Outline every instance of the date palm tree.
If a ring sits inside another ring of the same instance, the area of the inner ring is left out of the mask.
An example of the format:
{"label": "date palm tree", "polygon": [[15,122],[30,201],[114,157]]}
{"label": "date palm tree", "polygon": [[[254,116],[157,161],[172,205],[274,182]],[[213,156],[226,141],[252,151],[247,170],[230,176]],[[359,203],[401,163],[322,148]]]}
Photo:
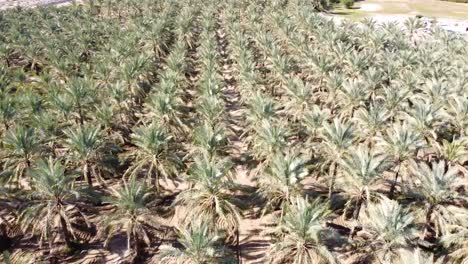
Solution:
{"label": "date palm tree", "polygon": [[175,135],[180,136],[184,135],[187,129],[187,127],[183,120],[183,114],[182,107],[183,103],[182,99],[172,94],[156,93],[151,94],[145,108],[147,113],[145,116],[146,120],[150,121],[154,120],[158,120],[158,124],[163,127],[168,127],[170,132]]}
{"label": "date palm tree", "polygon": [[75,115],[77,120],[80,125],[84,124],[86,118],[86,114],[89,107],[93,102],[92,94],[94,89],[94,83],[90,80],[84,79],[80,79],[76,78],[70,80],[70,84],[65,87],[65,90],[69,97],[72,109],[72,113]]}
{"label": "date palm tree", "polygon": [[194,148],[194,152],[208,157],[211,159],[218,156],[222,155],[226,151],[228,140],[225,134],[224,128],[220,125],[213,127],[206,123],[202,123],[199,127],[195,128],[193,140]]}
{"label": "date palm tree", "polygon": [[272,156],[282,152],[287,145],[287,137],[289,136],[289,132],[287,128],[281,123],[275,121],[264,120],[260,125],[255,128],[255,133],[252,139],[252,147],[254,151],[256,158],[263,161],[266,165]]}
{"label": "date palm tree", "polygon": [[41,151],[41,143],[35,129],[19,126],[13,130],[9,130],[4,139],[3,138],[4,149],[2,152],[3,166],[4,170],[12,172],[13,180],[19,184],[20,179],[25,176],[25,171],[32,167],[35,158]]}
{"label": "date palm tree", "polygon": [[405,124],[401,125],[394,125],[387,130],[383,137],[377,137],[377,146],[383,155],[387,156],[395,165],[396,169],[395,176],[390,188],[390,197],[393,197],[402,166],[404,166],[406,162],[413,159],[417,154],[418,150],[426,146],[420,133],[413,130]]}
{"label": "date palm tree", "polygon": [[334,187],[336,179],[338,164],[337,160],[340,160],[348,147],[352,145],[354,138],[354,129],[352,124],[348,122],[345,122],[339,119],[335,118],[331,124],[329,123],[324,124],[324,129],[321,134],[321,137],[324,139],[323,144],[323,155],[325,155],[326,162],[323,164],[329,164],[329,197],[331,197]]}
{"label": "date palm tree", "polygon": [[463,185],[462,179],[458,176],[459,170],[455,167],[446,167],[445,161],[435,162],[432,163],[431,167],[424,163],[417,163],[413,161],[411,165],[411,174],[415,178],[408,190],[409,194],[417,198],[422,206],[416,206],[415,210],[422,216],[425,227],[421,237],[424,239],[429,231],[433,231],[436,238],[441,235],[448,234],[448,226],[456,224],[460,225],[466,218],[460,210],[467,211],[452,205],[458,196],[456,188]]}
{"label": "date palm tree", "polygon": [[411,240],[415,237],[416,233],[415,229],[413,228],[414,216],[406,209],[405,209],[395,201],[389,199],[382,195],[379,203],[372,203],[368,205],[366,212],[361,220],[364,231],[369,233],[370,237],[368,247],[369,251],[368,254],[374,257],[380,263],[391,263],[397,259],[399,250],[407,248]]}
{"label": "date palm tree", "polygon": [[467,97],[454,95],[449,97],[447,104],[444,111],[442,113],[443,116],[449,120],[450,124],[458,130],[460,137],[467,136],[466,132],[468,131],[468,99],[465,98]]}
{"label": "date palm tree", "polygon": [[355,120],[360,131],[362,131],[361,136],[363,136],[363,140],[367,142],[370,147],[373,142],[375,136],[379,133],[384,129],[386,124],[389,117],[388,111],[383,107],[379,105],[370,105],[369,109],[365,108],[359,108],[356,112],[354,120]]}
{"label": "date palm tree", "polygon": [[291,204],[287,205],[285,209],[285,213],[283,217],[275,221],[276,227],[268,233],[273,237],[273,242],[268,251],[265,260],[266,263],[283,263],[300,264],[323,263],[337,263],[334,256],[325,245],[323,239],[323,234],[327,231],[322,224],[330,213],[328,206],[317,199],[311,202],[304,198],[297,197],[290,200]]}
{"label": "date palm tree", "polygon": [[442,257],[436,259],[433,254],[426,254],[422,253],[420,249],[416,249],[412,251],[404,250],[400,253],[400,258],[397,262],[397,263],[402,264],[413,264],[417,263],[434,264],[440,264],[444,263],[444,258]]}
{"label": "date palm tree", "polygon": [[153,258],[151,263],[171,262],[172,261],[182,264],[200,264],[235,263],[234,259],[230,256],[229,251],[222,243],[222,237],[211,232],[207,224],[200,224],[196,225],[193,225],[189,228],[184,228],[178,229],[178,241],[182,246],[182,248],[168,247],[161,247],[159,255],[158,255]]}
{"label": "date palm tree", "polygon": [[174,201],[174,205],[181,206],[175,209],[177,213],[186,215],[182,221],[183,226],[187,226],[194,220],[206,223],[214,223],[210,227],[212,231],[223,231],[227,232],[229,238],[233,238],[237,231],[241,217],[240,209],[234,198],[230,193],[235,187],[230,171],[232,164],[227,160],[220,160],[214,159],[210,160],[206,157],[196,157],[193,164],[188,173],[186,180],[191,184],[190,188],[181,192]]}
{"label": "date palm tree", "polygon": [[437,150],[439,158],[445,160],[448,166],[457,166],[460,170],[463,169],[462,163],[463,165],[468,159],[468,141],[464,138],[459,138],[450,142],[446,140],[442,140],[442,144],[436,144],[435,147]]}
{"label": "date palm tree", "polygon": [[65,141],[65,145],[70,153],[71,161],[75,163],[79,166],[84,179],[91,188],[93,185],[93,178],[95,178],[99,181],[103,182],[101,171],[100,160],[104,154],[103,150],[104,144],[101,134],[100,128],[90,125],[84,125],[81,127],[68,129],[65,133],[66,137]]}
{"label": "date palm tree", "polygon": [[461,226],[456,226],[452,228],[451,232],[441,237],[441,242],[444,247],[449,249],[450,255],[455,261],[460,261],[462,264],[468,257],[468,228]]}
{"label": "date palm tree", "polygon": [[356,149],[351,149],[349,153],[343,158],[341,167],[343,174],[340,184],[348,198],[346,205],[347,208],[354,204],[353,218],[358,219],[361,207],[364,202],[369,203],[372,197],[375,197],[376,193],[376,183],[382,178],[382,174],[386,167],[386,161],[384,156],[375,153],[375,151],[367,149],[362,146]]}
{"label": "date palm tree", "polygon": [[154,124],[138,127],[131,136],[136,148],[124,154],[124,159],[132,162],[125,174],[133,178],[137,177],[139,173],[144,172],[146,175],[147,182],[152,183],[159,191],[161,178],[167,181],[170,178],[177,176],[178,168],[183,164],[177,153],[177,149],[172,136],[168,135],[163,129]]}
{"label": "date palm tree", "polygon": [[264,171],[257,179],[258,190],[257,192],[260,197],[265,200],[266,203],[263,210],[264,213],[279,208],[281,209],[281,214],[283,214],[283,209],[286,204],[290,203],[293,198],[299,195],[299,196],[303,194],[303,187],[301,183],[308,174],[305,162],[297,155],[292,154],[286,155],[278,153],[271,161],[264,170]]}
{"label": "date palm tree", "polygon": [[78,206],[78,201],[80,197],[80,190],[73,185],[75,177],[66,171],[60,160],[56,161],[50,158],[47,161],[41,160],[37,163],[37,167],[30,172],[32,188],[33,188],[29,195],[29,200],[19,217],[19,221],[25,233],[29,231],[39,235],[39,243],[42,247],[43,242],[47,241],[51,249],[57,237],[61,237],[65,242],[68,248],[73,249],[82,238],[90,238],[82,236],[86,234],[80,228],[92,226]]}
{"label": "date palm tree", "polygon": [[157,235],[162,229],[156,214],[150,210],[149,205],[152,193],[149,188],[145,185],[132,178],[129,182],[124,181],[122,185],[117,189],[111,188],[112,196],[104,199],[112,205],[112,211],[105,215],[101,220],[99,224],[100,228],[99,235],[105,239],[104,246],[107,247],[111,239],[122,232],[125,232],[127,241],[127,250],[136,256],[141,253],[142,248],[141,243],[151,247],[151,242],[155,240]]}
{"label": "date palm tree", "polygon": [[7,131],[8,131],[14,118],[17,113],[16,104],[17,106],[16,98],[11,96],[6,96],[2,94],[0,94],[0,123],[2,124],[3,128],[2,127],[3,134]]}

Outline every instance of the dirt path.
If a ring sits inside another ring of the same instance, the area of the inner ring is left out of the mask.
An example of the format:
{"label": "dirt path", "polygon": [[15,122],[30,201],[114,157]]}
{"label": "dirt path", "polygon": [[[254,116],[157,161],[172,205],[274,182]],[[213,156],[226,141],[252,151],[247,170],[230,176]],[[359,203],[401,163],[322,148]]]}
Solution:
{"label": "dirt path", "polygon": [[[227,121],[227,126],[230,133],[229,137],[230,147],[230,156],[235,165],[234,169],[235,177],[235,182],[244,188],[254,191],[256,184],[253,180],[247,164],[248,145],[243,136],[242,136],[246,129],[245,113],[241,101],[241,96],[238,90],[236,79],[234,77],[234,71],[233,62],[228,53],[228,42],[226,36],[226,30],[224,15],[221,11],[219,22],[220,27],[217,33],[219,42],[219,51],[222,61],[222,74],[225,84],[223,91],[223,95],[226,103]],[[261,232],[264,228],[264,218],[258,217],[259,208],[255,208],[244,212],[244,216],[240,223],[239,235],[240,247],[240,263],[245,264],[263,263],[263,258],[269,243],[268,239],[261,235]]]}

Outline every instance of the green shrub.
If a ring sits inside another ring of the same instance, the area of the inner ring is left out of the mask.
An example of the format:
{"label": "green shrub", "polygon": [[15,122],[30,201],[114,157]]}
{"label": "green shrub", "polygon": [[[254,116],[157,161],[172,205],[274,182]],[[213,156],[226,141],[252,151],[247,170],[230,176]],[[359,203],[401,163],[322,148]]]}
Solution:
{"label": "green shrub", "polygon": [[354,0],[341,0],[342,6],[343,4],[346,8],[351,9],[349,8],[353,7],[354,3]]}

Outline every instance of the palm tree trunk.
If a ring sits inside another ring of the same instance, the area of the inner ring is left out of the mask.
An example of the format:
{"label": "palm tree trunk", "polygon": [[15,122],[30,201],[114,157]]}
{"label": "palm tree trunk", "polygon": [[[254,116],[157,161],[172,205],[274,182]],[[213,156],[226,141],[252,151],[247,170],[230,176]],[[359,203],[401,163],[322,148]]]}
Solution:
{"label": "palm tree trunk", "polygon": [[396,186],[398,179],[401,166],[401,162],[399,160],[398,164],[398,168],[397,171],[395,175],[394,181],[392,183],[390,190],[390,196],[389,194],[390,199],[394,199],[394,194],[396,187]]}
{"label": "palm tree trunk", "polygon": [[431,218],[435,205],[430,205],[426,214],[425,221],[425,225],[423,233],[421,235],[420,239],[423,240],[424,240],[430,227]]}
{"label": "palm tree trunk", "polygon": [[328,195],[328,199],[330,199],[332,195],[335,183],[336,177],[337,163],[335,162],[334,161],[330,167],[330,172],[328,173],[331,173],[330,183]]}
{"label": "palm tree trunk", "polygon": [[[0,252],[6,251],[7,250],[11,247],[12,241],[12,240],[8,235],[5,224],[0,226],[1,231],[0,236]],[[5,219],[5,223],[7,223],[6,221]]]}
{"label": "palm tree trunk", "polygon": [[240,245],[239,234],[239,230],[237,227],[236,234],[236,240],[237,248],[236,246],[237,250],[237,260],[238,264],[241,264],[241,252]]}
{"label": "palm tree trunk", "polygon": [[89,167],[90,167],[89,161],[86,160],[85,163],[84,168],[83,168],[85,180],[86,180],[89,187],[93,187],[93,184],[91,175]]}
{"label": "palm tree trunk", "polygon": [[82,111],[81,103],[78,102],[77,106],[78,108],[79,120],[79,124],[82,126],[84,123],[84,119]]}
{"label": "palm tree trunk", "polygon": [[72,244],[72,239],[68,231],[68,230],[67,226],[66,221],[63,217],[64,216],[60,216],[60,228],[66,244],[69,249],[73,249],[74,247],[73,242]]}
{"label": "palm tree trunk", "polygon": [[356,205],[356,207],[353,213],[353,219],[358,219],[360,212],[360,211],[362,207],[363,199],[359,199]]}

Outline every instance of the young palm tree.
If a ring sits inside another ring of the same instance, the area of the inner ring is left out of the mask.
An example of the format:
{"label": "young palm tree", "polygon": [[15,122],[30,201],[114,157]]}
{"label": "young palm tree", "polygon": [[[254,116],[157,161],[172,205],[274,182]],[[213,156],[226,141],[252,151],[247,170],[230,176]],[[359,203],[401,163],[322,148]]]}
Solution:
{"label": "young palm tree", "polygon": [[304,161],[298,155],[284,155],[280,153],[275,155],[264,170],[263,174],[257,178],[258,190],[257,192],[261,198],[265,200],[266,203],[263,210],[264,213],[281,207],[281,213],[282,215],[284,205],[290,203],[292,198],[303,194],[303,188],[301,181],[309,174]]}
{"label": "young palm tree", "polygon": [[424,136],[427,144],[431,144],[435,140],[437,139],[436,128],[437,128],[437,124],[440,120],[441,116],[441,107],[430,103],[425,100],[418,100],[414,102],[414,105],[406,116],[410,125],[412,129]]}
{"label": "young palm tree", "polygon": [[226,137],[224,129],[220,125],[213,127],[206,123],[204,123],[197,127],[194,132],[193,143],[195,147],[194,151],[206,156],[211,159],[225,152],[228,141]]}
{"label": "young palm tree", "polygon": [[287,111],[287,113],[291,116],[293,121],[297,121],[303,118],[304,114],[309,108],[310,100],[312,96],[312,89],[308,84],[304,84],[303,81],[298,78],[289,78],[285,87],[289,98],[285,103],[285,107]]}
{"label": "young palm tree", "polygon": [[374,136],[376,135],[384,129],[387,121],[389,117],[388,111],[383,107],[379,105],[370,105],[369,109],[361,108],[357,110],[354,119],[358,125],[359,130],[363,132],[359,134],[363,136],[363,140],[367,142],[370,147],[373,142]]}
{"label": "young palm tree", "polygon": [[366,212],[362,218],[363,230],[370,233],[369,246],[370,254],[380,262],[378,263],[392,263],[398,256],[398,250],[407,248],[411,239],[415,238],[415,231],[412,226],[414,219],[413,215],[396,202],[381,195],[380,203],[368,205]]}
{"label": "young palm tree", "polygon": [[358,219],[361,207],[364,202],[370,202],[371,197],[375,196],[376,192],[375,185],[382,177],[382,173],[386,168],[386,160],[382,155],[376,154],[374,151],[360,147],[359,148],[350,150],[349,154],[344,156],[341,167],[344,175],[340,183],[344,191],[348,196],[347,208],[354,203],[355,207],[353,215],[353,219]]}
{"label": "young palm tree", "polygon": [[136,146],[136,148],[124,154],[124,159],[132,161],[130,166],[127,170],[125,174],[133,178],[137,177],[140,172],[145,172],[147,181],[155,186],[158,191],[160,188],[160,182],[161,178],[167,181],[167,179],[178,175],[178,169],[182,164],[181,159],[178,157],[176,148],[172,137],[166,133],[163,129],[153,124],[146,126],[142,126],[136,129],[134,133],[131,135],[132,141]]}
{"label": "young palm tree", "polygon": [[277,124],[273,121],[265,120],[260,125],[255,128],[255,133],[252,140],[253,145],[252,147],[256,156],[259,160],[263,160],[265,163],[269,163],[270,157],[282,152],[287,145],[287,139],[289,132],[281,123]]}
{"label": "young palm tree", "polygon": [[24,176],[26,170],[32,167],[32,163],[37,155],[40,153],[41,143],[38,137],[35,129],[20,126],[13,130],[9,130],[3,141],[4,149],[2,152],[3,166],[5,170],[12,172],[13,176],[13,180],[19,184],[20,179]]}
{"label": "young palm tree", "polygon": [[0,94],[0,123],[3,127],[0,131],[3,131],[2,135],[3,134],[7,131],[8,131],[14,118],[17,113],[16,106],[17,105],[16,98],[8,95],[9,96],[5,96],[2,94]]}
{"label": "young palm tree", "polygon": [[313,141],[315,140],[319,130],[323,127],[323,125],[330,115],[330,112],[326,109],[320,109],[320,107],[316,105],[313,105],[310,110],[305,113],[302,121],[304,124],[309,135],[310,136],[309,141]]}
{"label": "young palm tree", "polygon": [[241,217],[239,208],[235,200],[229,193],[235,186],[230,173],[231,163],[227,160],[218,160],[214,159],[210,160],[206,157],[196,157],[195,162],[190,169],[186,179],[191,183],[192,187],[181,192],[174,201],[174,205],[183,206],[175,209],[180,214],[186,214],[181,223],[185,226],[189,225],[194,219],[206,223],[214,223],[210,227],[212,231],[217,231],[222,230],[227,232],[229,238],[233,238],[237,231]]}
{"label": "young palm tree", "polygon": [[153,258],[151,263],[172,262],[183,264],[200,264],[235,263],[234,259],[229,255],[229,251],[222,245],[222,237],[209,231],[211,229],[205,224],[199,224],[197,225],[193,225],[189,228],[178,229],[178,241],[182,246],[182,248],[166,247],[161,247],[159,255],[158,255]]}
{"label": "young palm tree", "polygon": [[400,258],[397,262],[397,263],[402,264],[442,264],[444,263],[444,259],[443,257],[436,259],[435,258],[433,254],[423,254],[420,249],[416,249],[412,251],[404,250],[400,253]]}
{"label": "young palm tree", "polygon": [[330,213],[327,205],[322,204],[320,200],[315,200],[310,203],[304,198],[297,197],[291,200],[291,204],[286,206],[284,216],[276,221],[276,227],[271,233],[274,240],[267,253],[265,261],[272,264],[281,263],[301,264],[324,263],[336,263],[335,258],[325,245],[323,239],[323,235],[326,231],[323,226],[323,222]]}
{"label": "young palm tree", "polygon": [[468,131],[468,101],[467,97],[454,95],[450,97],[446,106],[446,110],[441,114],[448,119],[451,124],[459,133],[460,137],[467,136],[466,132]]}
{"label": "young palm tree", "polygon": [[268,96],[260,93],[257,93],[248,99],[248,113],[246,116],[247,121],[249,125],[247,131],[243,133],[247,134],[247,133],[251,132],[255,132],[258,126],[258,124],[264,122],[264,120],[271,120],[277,116],[276,112],[278,107],[277,106],[275,100]]}
{"label": "young palm tree", "polygon": [[338,160],[342,157],[348,147],[352,145],[354,138],[354,131],[353,127],[351,123],[345,123],[339,119],[335,118],[332,124],[325,124],[324,129],[321,136],[324,140],[323,144],[324,150],[323,150],[326,160],[326,164],[330,164],[329,169],[330,184],[329,185],[329,197],[331,197],[334,187],[336,179],[337,171]]}
{"label": "young palm tree", "polygon": [[66,138],[65,141],[65,145],[70,152],[71,156],[71,161],[75,162],[80,167],[84,179],[91,188],[93,185],[93,177],[102,182],[100,160],[103,154],[103,142],[101,136],[101,130],[97,127],[89,125],[85,125],[81,127],[65,131]]}
{"label": "young palm tree", "polygon": [[183,103],[182,99],[172,94],[154,93],[149,96],[149,100],[146,105],[146,109],[147,113],[145,117],[148,121],[158,120],[158,124],[162,127],[167,127],[172,135],[181,136],[185,134],[187,129],[187,125],[183,122],[183,112],[182,107]]}
{"label": "young palm tree", "polygon": [[444,247],[449,249],[450,255],[455,261],[460,261],[462,264],[468,257],[468,228],[462,226],[458,226],[453,228],[449,234],[442,236],[441,241]]}
{"label": "young palm tree", "polygon": [[435,147],[437,150],[439,158],[447,161],[447,166],[456,166],[461,169],[463,169],[463,165],[468,159],[468,140],[463,138],[459,138],[450,142],[446,140],[442,140],[442,144],[436,144]]}
{"label": "young palm tree", "polygon": [[456,188],[464,184],[458,175],[459,171],[456,167],[446,167],[445,161],[441,161],[437,163],[432,163],[432,168],[424,163],[417,163],[413,161],[411,165],[411,173],[415,178],[412,185],[409,189],[409,193],[419,199],[423,206],[417,206],[416,211],[422,216],[425,227],[424,231],[421,235],[422,239],[426,237],[427,232],[433,230],[436,237],[438,237],[442,234],[448,234],[448,230],[449,226],[454,224],[461,225],[467,218],[459,211],[463,208],[458,208],[452,205],[458,196]]}
{"label": "young palm tree", "polygon": [[149,208],[150,197],[152,193],[146,185],[138,183],[133,177],[129,182],[124,182],[122,186],[118,189],[111,189],[113,195],[106,199],[112,206],[113,210],[104,216],[99,224],[101,227],[99,235],[105,239],[104,244],[106,248],[112,238],[122,232],[125,232],[127,240],[127,250],[132,253],[137,255],[141,253],[141,246],[142,242],[147,246],[151,246],[151,242],[156,238],[156,234],[162,230],[156,215]]}
{"label": "young palm tree", "polygon": [[381,153],[386,156],[395,164],[396,168],[395,176],[390,188],[390,197],[392,198],[394,194],[400,171],[405,162],[409,160],[412,160],[419,150],[425,146],[422,136],[418,133],[414,131],[405,124],[402,125],[395,125],[387,130],[385,136],[376,138],[378,139],[377,146]]}
{"label": "young palm tree", "polygon": [[88,109],[93,100],[92,96],[95,84],[91,80],[83,79],[71,79],[70,84],[65,87],[65,90],[68,95],[69,96],[72,108],[72,112],[75,114],[79,124],[83,125],[85,121],[87,109]]}
{"label": "young palm tree", "polygon": [[203,122],[209,123],[212,127],[222,121],[225,113],[225,106],[223,100],[217,96],[202,96],[199,100],[197,107],[197,110],[201,117]]}
{"label": "young palm tree", "polygon": [[84,222],[89,229],[90,225],[85,216],[77,205],[77,202],[80,197],[80,193],[73,183],[76,178],[66,172],[64,167],[60,161],[55,161],[50,158],[47,162],[43,160],[39,161],[36,168],[30,172],[32,187],[34,191],[31,191],[29,201],[19,218],[20,223],[25,233],[29,231],[39,234],[40,246],[46,240],[49,244],[50,249],[55,242],[57,237],[61,236],[69,248],[73,249],[85,233],[80,230],[80,226],[83,227]]}

